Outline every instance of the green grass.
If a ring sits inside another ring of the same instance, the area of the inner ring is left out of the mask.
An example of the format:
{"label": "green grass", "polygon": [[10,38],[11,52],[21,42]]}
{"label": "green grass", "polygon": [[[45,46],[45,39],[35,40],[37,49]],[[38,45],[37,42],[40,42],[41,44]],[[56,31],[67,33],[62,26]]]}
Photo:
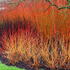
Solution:
{"label": "green grass", "polygon": [[8,66],[4,64],[3,65],[0,61],[0,70],[24,70],[26,69],[21,69],[14,66]]}

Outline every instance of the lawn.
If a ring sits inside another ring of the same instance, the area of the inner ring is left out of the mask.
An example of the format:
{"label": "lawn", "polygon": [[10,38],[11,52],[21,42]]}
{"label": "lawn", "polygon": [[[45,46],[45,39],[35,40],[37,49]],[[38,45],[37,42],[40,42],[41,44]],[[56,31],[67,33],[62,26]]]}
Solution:
{"label": "lawn", "polygon": [[[0,70],[22,70],[22,69],[15,67],[11,66],[8,66],[4,64],[3,65],[0,61]],[[24,68],[23,70],[26,70]]]}

